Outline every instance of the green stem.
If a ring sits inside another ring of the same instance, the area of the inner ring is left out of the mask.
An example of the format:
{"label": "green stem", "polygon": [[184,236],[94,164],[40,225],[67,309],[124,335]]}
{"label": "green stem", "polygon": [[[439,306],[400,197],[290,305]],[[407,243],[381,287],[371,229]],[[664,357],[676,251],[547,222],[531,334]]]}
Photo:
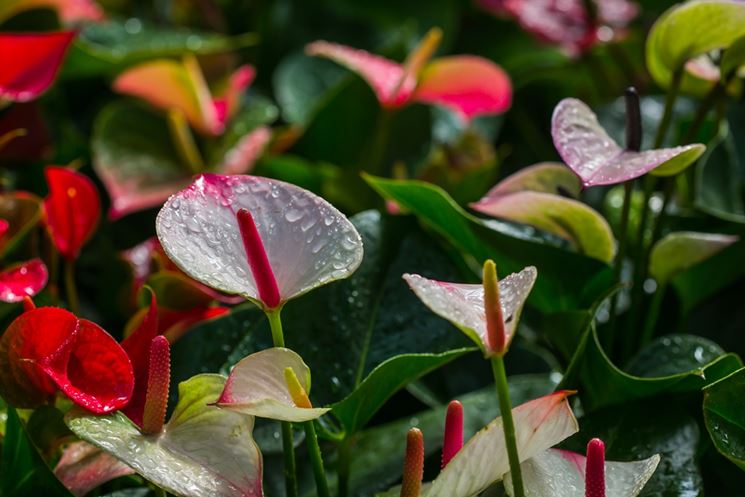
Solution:
{"label": "green stem", "polygon": [[[284,468],[286,492],[286,497],[297,497],[298,493],[297,487],[296,468],[292,424],[286,421],[281,422],[284,463]],[[280,315],[281,309],[273,309],[266,312],[270,325],[272,336],[274,347],[284,347],[284,339],[282,325]]]}
{"label": "green stem", "polygon": [[385,173],[384,160],[390,133],[390,126],[394,112],[392,109],[381,108],[377,119],[369,156],[367,171],[374,175],[382,175]]}
{"label": "green stem", "polygon": [[316,484],[317,492],[317,497],[330,497],[322,456],[313,420],[309,420],[304,423],[306,438],[306,444],[309,454]]}
{"label": "green stem", "polygon": [[178,109],[170,109],[167,114],[170,134],[180,158],[192,174],[197,174],[204,168],[204,162],[197,146],[190,128],[182,111]]}
{"label": "green stem", "polygon": [[499,403],[500,411],[503,422],[503,427],[510,468],[514,493],[514,497],[525,497],[523,481],[521,472],[520,463],[517,447],[514,423],[511,410],[512,408],[510,399],[509,390],[503,357],[499,356],[491,358],[491,361]]}
{"label": "green stem", "polygon": [[64,275],[66,295],[68,306],[71,312],[77,316],[79,313],[79,301],[75,281],[75,276],[74,261],[70,260],[66,260],[64,266]]}
{"label": "green stem", "polygon": [[[633,192],[633,180],[624,183],[624,195],[620,222],[618,234],[618,249],[614,263],[614,282],[620,282],[621,278],[623,263],[626,254],[627,240],[628,223]],[[609,349],[613,347],[615,340],[615,332],[617,324],[617,308],[620,297],[620,293],[611,299],[610,318],[607,339],[606,338]]]}
{"label": "green stem", "polygon": [[640,348],[646,345],[653,340],[656,325],[663,300],[666,287],[664,284],[660,283],[651,302],[646,318],[643,331],[641,337]]}
{"label": "green stem", "polygon": [[353,443],[352,437],[348,437],[338,447],[338,497],[348,497],[349,493],[350,474],[351,466],[351,447]]}
{"label": "green stem", "polygon": [[656,132],[653,149],[660,148],[663,143],[672,119],[674,104],[677,98],[679,92],[680,86],[684,72],[684,68],[682,66],[673,73],[673,74],[670,86],[666,96],[663,116]]}
{"label": "green stem", "polygon": [[155,487],[154,485],[154,492],[156,496],[157,497],[167,497],[167,495],[166,491],[162,488],[156,485]]}

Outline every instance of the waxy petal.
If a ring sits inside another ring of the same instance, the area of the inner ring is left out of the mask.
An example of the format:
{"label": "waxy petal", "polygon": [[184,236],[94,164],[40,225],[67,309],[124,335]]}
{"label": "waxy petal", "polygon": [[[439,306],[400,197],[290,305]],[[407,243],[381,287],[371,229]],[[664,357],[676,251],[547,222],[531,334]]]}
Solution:
{"label": "waxy petal", "polygon": [[[409,101],[416,86],[417,79],[415,74],[406,75],[403,66],[386,58],[361,50],[339,44],[322,41],[316,41],[306,46],[307,55],[326,57],[356,73],[368,83],[376,95],[382,106],[395,108],[404,105]],[[402,80],[406,76],[406,81]]]}
{"label": "waxy petal", "polygon": [[[459,284],[428,279],[416,274],[405,274],[403,277],[420,300],[436,314],[449,321],[460,329],[484,351],[488,350],[486,334],[487,335],[483,284]],[[503,317],[505,321],[506,342],[504,347],[508,347],[514,335],[523,306],[537,277],[537,270],[533,266],[524,268],[521,272],[509,275],[499,280],[499,287]]]}
{"label": "waxy petal", "polygon": [[45,168],[45,176],[49,190],[49,194],[44,201],[47,226],[57,249],[64,258],[68,260],[76,259],[82,247],[92,235],[98,223],[101,211],[100,199],[94,183],[85,175],[64,167],[50,166]]}
{"label": "waxy petal", "polygon": [[511,106],[512,91],[509,77],[506,72],[490,60],[475,56],[462,55],[438,58],[426,66],[421,75],[420,81],[412,97],[414,101],[445,106],[467,121],[477,116],[503,113]]}
{"label": "waxy petal", "polygon": [[[551,449],[536,455],[521,464],[522,475],[525,487],[526,497],[585,497],[585,473],[586,459],[583,455],[556,449]],[[660,455],[655,455],[650,458],[638,461],[626,462],[607,461],[605,468],[606,495],[614,497],[636,497],[654,472],[660,460]],[[505,489],[510,496],[514,495],[511,483],[511,475],[505,476]]]}
{"label": "waxy petal", "polygon": [[552,137],[557,150],[564,161],[581,179],[585,187],[616,184],[633,179],[659,168],[658,175],[674,175],[694,162],[705,151],[705,145],[697,144],[637,152],[622,149],[606,132],[600,125],[596,116],[588,106],[579,100],[572,98],[568,98],[561,101],[554,110],[552,121]]}
{"label": "waxy petal", "polygon": [[[466,444],[441,472],[426,493],[426,497],[470,497],[478,494],[494,483],[501,480],[510,470],[502,425],[502,418],[498,417],[470,439]],[[578,431],[578,425],[566,399],[568,392],[561,391],[523,404],[512,410],[515,426],[515,430],[518,453],[521,461],[525,461],[540,454]]]}
{"label": "waxy petal", "polygon": [[249,65],[245,65],[238,68],[231,74],[223,91],[212,100],[217,114],[217,120],[224,126],[227,122],[235,113],[240,103],[241,94],[248,88],[255,78],[256,72],[253,66]]}
{"label": "waxy petal", "polygon": [[170,259],[192,278],[225,293],[238,294],[261,305],[256,284],[249,266],[236,215],[240,209],[247,209],[253,217],[277,282],[282,303],[326,283],[349,276],[360,264],[362,257],[362,243],[358,233],[346,217],[322,198],[291,184],[259,177],[204,174],[186,189],[174,195],[165,203],[156,220],[156,230],[163,248]]}
{"label": "waxy petal", "polygon": [[51,86],[60,68],[66,52],[76,34],[75,30],[58,32],[27,34],[14,34],[6,33],[0,34],[0,51],[3,55],[3,59],[0,65],[0,101],[7,100],[18,102],[24,102],[36,98]]}
{"label": "waxy petal", "polygon": [[225,381],[224,377],[217,375],[197,375],[179,385],[179,401],[169,423],[161,433],[156,435],[144,435],[121,413],[98,416],[87,415],[78,410],[72,411],[65,417],[68,427],[81,438],[107,451],[136,470],[140,475],[171,493],[193,497],[262,497],[262,455],[252,437],[254,418],[209,405],[217,400]]}
{"label": "waxy petal", "polygon": [[55,10],[61,22],[65,24],[70,24],[82,21],[99,21],[104,19],[104,13],[100,6],[98,6],[94,0],[5,0],[0,8],[0,22],[5,20],[21,12],[32,9],[47,8]]}
{"label": "waxy petal", "polygon": [[739,236],[733,235],[691,232],[673,232],[660,239],[653,247],[650,254],[649,271],[651,276],[660,283],[666,283],[675,275],[705,260],[739,240]]}
{"label": "waxy petal", "polygon": [[214,170],[221,174],[244,174],[250,172],[268,144],[272,136],[271,128],[267,126],[260,126],[239,139],[234,146],[227,151],[220,165]]}
{"label": "waxy petal", "polygon": [[103,414],[123,408],[130,400],[134,387],[134,376],[131,363],[126,353],[111,336],[95,323],[81,319],[76,333],[71,336],[50,355],[43,358],[40,363],[41,367],[66,395],[77,404],[94,413]]}
{"label": "waxy petal", "polygon": [[79,320],[71,313],[63,309],[48,307],[43,307],[26,311],[14,320],[0,339],[0,391],[5,399],[13,405],[33,407],[56,392],[57,386],[76,403],[95,413],[105,413],[123,407],[130,399],[134,385],[134,379],[131,364],[124,351],[115,340],[102,329],[90,321]]}
{"label": "waxy petal", "polygon": [[493,217],[527,224],[549,232],[569,241],[578,251],[607,263],[612,262],[615,252],[615,240],[611,229],[605,218],[592,208],[579,201],[547,193],[526,191],[494,197],[488,195],[470,206],[475,210]]}
{"label": "waxy petal", "polygon": [[159,60],[143,63],[127,70],[114,80],[113,89],[117,92],[138,97],[146,101],[155,107],[166,111],[177,109],[183,113],[189,123],[200,132],[210,135],[221,134],[225,125],[220,121],[206,82],[196,59],[188,56],[183,62],[168,60]]}
{"label": "waxy petal", "polygon": [[86,442],[81,441],[70,444],[63,450],[62,456],[54,469],[55,476],[77,497],[82,497],[100,485],[119,477],[134,474],[135,471],[106,452]]}
{"label": "waxy petal", "polygon": [[290,393],[285,377],[285,368],[292,368],[302,388],[310,394],[310,369],[295,352],[284,348],[271,348],[250,355],[237,363],[229,376],[224,389],[217,403],[218,406],[254,416],[285,421],[299,422],[317,419],[329,410],[328,408],[311,408],[297,407]]}
{"label": "waxy petal", "polygon": [[5,268],[0,274],[0,301],[10,303],[21,302],[27,297],[32,297],[39,293],[46,285],[48,280],[48,272],[46,267],[40,259],[33,259],[33,260]]}

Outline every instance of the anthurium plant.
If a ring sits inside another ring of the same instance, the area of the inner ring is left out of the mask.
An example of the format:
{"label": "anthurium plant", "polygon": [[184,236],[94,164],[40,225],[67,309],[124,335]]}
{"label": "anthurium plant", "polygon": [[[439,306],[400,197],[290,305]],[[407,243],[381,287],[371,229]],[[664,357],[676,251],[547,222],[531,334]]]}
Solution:
{"label": "anthurium plant", "polygon": [[216,1],[3,0],[0,4],[0,497],[726,497],[742,495],[745,487],[745,306],[745,105],[745,2],[738,0],[486,0],[271,2]]}

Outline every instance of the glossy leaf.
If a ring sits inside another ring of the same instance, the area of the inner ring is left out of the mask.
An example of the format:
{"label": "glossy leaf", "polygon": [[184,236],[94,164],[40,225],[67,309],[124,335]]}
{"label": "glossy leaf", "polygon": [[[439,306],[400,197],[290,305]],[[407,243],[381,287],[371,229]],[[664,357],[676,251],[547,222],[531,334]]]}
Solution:
{"label": "glossy leaf", "polygon": [[[541,275],[528,301],[545,313],[570,308],[576,309],[579,304],[578,296],[586,291],[583,298],[595,299],[610,286],[609,268],[598,261],[549,245],[544,238],[537,237],[533,228],[522,229],[500,221],[484,221],[467,214],[442,190],[430,184],[416,181],[399,181],[367,177],[367,181],[385,198],[396,201],[400,206],[413,213],[426,225],[445,237],[455,248],[479,261],[494,259],[501,273],[517,271],[529,265],[536,266]],[[594,297],[588,294],[598,292]]]}
{"label": "glossy leaf", "polygon": [[563,164],[555,162],[542,162],[522,169],[502,180],[488,191],[484,198],[494,198],[509,194],[527,191],[560,195],[568,195],[575,198],[579,196],[582,186],[578,177]]}
{"label": "glossy leaf", "polygon": [[237,294],[259,303],[258,292],[239,233],[236,216],[238,209],[246,209],[252,214],[278,284],[282,303],[325,283],[346,277],[358,267],[362,258],[362,243],[354,227],[338,210],[316,195],[287,183],[250,176],[225,176],[207,174],[199,176],[192,185],[170,198],[158,215],[156,227],[161,244],[172,261],[193,278],[224,293]]}
{"label": "glossy leaf", "polygon": [[77,497],[82,497],[100,485],[119,477],[134,474],[134,470],[102,450],[86,442],[81,441],[70,444],[63,450],[62,455],[54,470],[55,476]]}
{"label": "glossy leaf", "polygon": [[49,194],[44,201],[46,223],[56,247],[60,254],[67,260],[73,260],[77,258],[81,249],[92,235],[96,228],[99,220],[101,211],[100,199],[94,183],[85,175],[64,167],[50,166],[45,168],[45,176],[49,190]]}
{"label": "glossy leaf", "polygon": [[658,282],[665,283],[677,274],[707,259],[723,249],[738,241],[739,237],[732,235],[728,235],[692,232],[675,232],[667,235],[656,243],[652,249],[650,256],[649,271],[651,276],[655,278]]}
{"label": "glossy leaf", "polygon": [[203,133],[210,135],[219,135],[224,129],[225,109],[222,120],[211,98],[210,92],[196,58],[187,56],[182,62],[170,60],[157,60],[134,66],[117,77],[113,84],[113,89],[120,93],[140,98],[157,108],[167,112],[176,109],[182,113],[193,127]]}
{"label": "glossy leaf", "polygon": [[53,474],[33,445],[27,432],[14,408],[8,406],[7,413],[7,419],[2,449],[3,463],[0,467],[0,494],[9,497],[27,497],[31,495],[36,495],[48,497],[71,497],[70,493]]}
{"label": "glossy leaf", "polygon": [[738,73],[738,72],[745,64],[745,33],[737,39],[725,50],[720,63],[720,70],[726,79],[727,78]]}
{"label": "glossy leaf", "polygon": [[463,55],[438,58],[426,66],[421,74],[419,83],[412,97],[414,101],[444,106],[458,114],[463,120],[468,121],[479,115],[500,114],[506,112],[511,105],[512,91],[510,80],[506,72],[489,60],[480,57]]}
{"label": "glossy leaf", "polygon": [[40,259],[33,259],[33,260],[7,267],[0,272],[0,300],[9,303],[21,302],[27,297],[33,297],[38,293],[46,286],[48,279],[48,272],[46,267]]}
{"label": "glossy leaf", "polygon": [[[484,287],[480,284],[461,284],[431,280],[417,275],[405,274],[404,278],[422,302],[438,315],[448,320],[462,331],[486,354],[488,350],[486,318],[484,307]],[[499,290],[506,337],[504,348],[508,347],[514,336],[524,304],[537,278],[537,270],[533,267],[528,267],[517,273],[499,279]]]}
{"label": "glossy leaf", "polygon": [[[674,72],[683,69],[686,63],[698,56],[715,49],[726,49],[734,41],[745,34],[745,5],[738,1],[722,0],[707,0],[696,2],[689,2],[672,7],[655,22],[648,36],[646,46],[646,60],[649,71],[656,82],[664,88],[670,87]],[[702,94],[711,83],[691,78],[689,72],[689,79],[684,80],[683,90]]]}
{"label": "glossy leaf", "polygon": [[307,394],[310,394],[310,370],[299,355],[288,349],[282,348],[271,348],[250,355],[236,364],[226,382],[225,387],[217,403],[219,407],[254,416],[285,421],[300,422],[317,419],[329,410],[329,408],[310,408],[297,406],[290,393],[285,377],[285,368],[291,368],[295,373],[301,386]]}
{"label": "glossy leaf", "polygon": [[130,466],[145,478],[171,493],[191,497],[231,497],[235,495],[258,497],[262,495],[261,477],[262,461],[258,447],[252,438],[253,418],[209,405],[217,400],[225,381],[223,376],[206,374],[196,376],[179,385],[179,401],[170,420],[159,435],[143,435],[121,412],[102,416],[91,416],[72,410],[66,417],[66,422],[72,431],[85,440],[105,450]]}
{"label": "glossy leaf", "polygon": [[494,197],[489,194],[470,206],[477,211],[498,218],[527,224],[557,235],[569,241],[579,252],[607,263],[613,260],[615,252],[615,242],[612,231],[607,221],[595,210],[579,201],[552,194],[530,191],[516,193]]}
{"label": "glossy leaf", "polygon": [[[501,416],[490,423],[467,442],[464,446],[441,472],[426,493],[426,497],[469,497],[478,494],[492,484],[502,479],[509,470]],[[558,392],[523,404],[513,409],[517,449],[521,461],[525,461],[543,452],[578,431],[578,425],[566,400],[567,392]],[[483,465],[487,459],[489,464]]]}
{"label": "glossy leaf", "polygon": [[[583,497],[585,493],[585,474],[586,456],[563,450],[549,449],[522,463],[521,469],[525,485],[525,493],[530,496],[553,497]],[[608,495],[619,497],[636,497],[654,472],[661,457],[657,455],[644,460],[627,462],[606,461],[605,466],[605,490]],[[515,496],[510,473],[505,478],[505,488],[508,495]]]}
{"label": "glossy leaf", "polygon": [[630,180],[655,170],[657,175],[667,176],[676,174],[694,162],[705,151],[705,146],[700,144],[638,152],[622,149],[599,124],[596,116],[588,106],[579,100],[572,98],[568,98],[561,101],[554,110],[552,121],[552,137],[557,150],[564,161],[581,179],[585,187],[600,185],[610,185]]}
{"label": "glossy leaf", "polygon": [[412,381],[460,357],[474,349],[457,349],[448,352],[437,354],[401,354],[385,361],[375,368],[350,395],[332,406],[332,412],[342,425],[348,435],[357,432],[368,423],[373,416],[393,394]]}
{"label": "glossy leaf", "polygon": [[745,387],[745,370],[741,369],[729,376],[707,387],[704,391],[704,417],[707,429],[717,450],[740,468],[745,470],[745,420],[741,406],[742,392]]}
{"label": "glossy leaf", "polygon": [[47,90],[53,82],[60,68],[66,53],[76,34],[73,30],[57,32],[25,34],[5,33],[0,34],[0,51],[4,54],[2,66],[0,66],[0,100],[8,100],[16,102],[25,102],[36,98]]}

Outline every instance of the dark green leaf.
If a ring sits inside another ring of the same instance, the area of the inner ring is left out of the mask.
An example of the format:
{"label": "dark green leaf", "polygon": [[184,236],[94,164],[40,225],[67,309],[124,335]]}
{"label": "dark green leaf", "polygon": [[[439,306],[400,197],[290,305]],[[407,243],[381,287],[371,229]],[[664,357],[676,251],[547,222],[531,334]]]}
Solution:
{"label": "dark green leaf", "polygon": [[745,411],[742,404],[745,390],[745,369],[741,369],[733,374],[711,385],[704,390],[704,415],[707,429],[718,451],[742,469],[745,470]]}

